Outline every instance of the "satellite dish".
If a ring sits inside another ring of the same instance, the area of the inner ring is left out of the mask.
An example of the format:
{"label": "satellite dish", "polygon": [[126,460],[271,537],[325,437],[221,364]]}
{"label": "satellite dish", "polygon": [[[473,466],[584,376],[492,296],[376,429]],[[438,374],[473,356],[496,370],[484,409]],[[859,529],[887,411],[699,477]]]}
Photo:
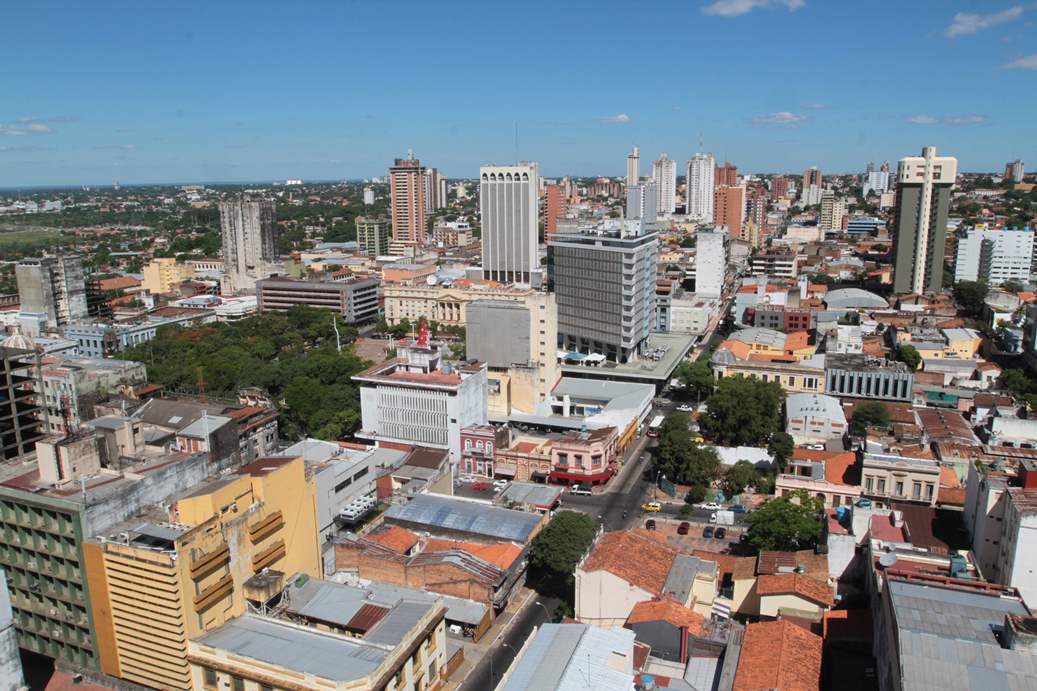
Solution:
{"label": "satellite dish", "polygon": [[897,561],[897,557],[895,553],[886,553],[879,559],[879,563],[883,568],[887,569],[895,565]]}
{"label": "satellite dish", "polygon": [[434,286],[438,283],[436,276],[432,275],[428,275],[426,279],[426,284],[429,286]]}

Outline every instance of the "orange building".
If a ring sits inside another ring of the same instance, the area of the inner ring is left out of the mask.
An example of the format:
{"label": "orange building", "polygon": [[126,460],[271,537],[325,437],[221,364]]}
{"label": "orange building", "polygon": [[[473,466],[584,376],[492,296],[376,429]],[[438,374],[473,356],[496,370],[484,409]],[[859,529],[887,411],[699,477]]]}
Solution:
{"label": "orange building", "polygon": [[389,172],[391,203],[392,236],[394,241],[410,245],[425,245],[426,225],[426,204],[425,169],[411,153],[407,159],[396,159]]}
{"label": "orange building", "polygon": [[726,225],[729,233],[732,238],[742,239],[742,227],[745,216],[745,194],[746,190],[744,186],[724,186],[714,188],[714,223],[718,225]]}

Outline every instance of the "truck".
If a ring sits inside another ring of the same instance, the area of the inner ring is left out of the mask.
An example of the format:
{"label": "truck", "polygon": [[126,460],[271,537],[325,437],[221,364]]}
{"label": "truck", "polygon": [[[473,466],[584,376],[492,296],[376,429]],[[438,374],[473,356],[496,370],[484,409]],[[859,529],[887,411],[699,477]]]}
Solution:
{"label": "truck", "polygon": [[734,511],[728,510],[719,510],[710,515],[710,522],[719,525],[724,525],[729,526],[734,525],[735,519]]}

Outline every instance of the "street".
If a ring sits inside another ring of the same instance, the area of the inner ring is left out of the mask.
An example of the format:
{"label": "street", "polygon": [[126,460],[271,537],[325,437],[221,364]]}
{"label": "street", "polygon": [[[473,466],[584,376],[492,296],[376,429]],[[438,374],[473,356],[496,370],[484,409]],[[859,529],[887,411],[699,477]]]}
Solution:
{"label": "street", "polygon": [[546,598],[534,595],[528,603],[509,623],[505,632],[492,643],[489,650],[480,661],[457,687],[458,691],[465,689],[472,691],[493,690],[535,627],[551,621],[556,607],[560,604],[559,600],[550,597]]}

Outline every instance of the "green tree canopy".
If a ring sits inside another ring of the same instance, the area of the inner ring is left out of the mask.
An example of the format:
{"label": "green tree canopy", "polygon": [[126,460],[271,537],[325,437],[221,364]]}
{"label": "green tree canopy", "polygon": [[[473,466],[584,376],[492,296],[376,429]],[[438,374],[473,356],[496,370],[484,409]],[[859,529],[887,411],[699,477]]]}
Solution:
{"label": "green tree canopy", "polygon": [[667,416],[660,428],[659,441],[656,453],[655,468],[668,479],[679,484],[709,486],[717,477],[720,466],[720,460],[715,450],[709,447],[703,447],[694,442],[688,425],[689,419],[685,414],[674,412]]}
{"label": "green tree canopy", "polygon": [[781,418],[781,403],[785,394],[778,383],[764,382],[758,379],[735,376],[722,378],[716,390],[707,401],[707,410],[699,417],[699,425],[705,435],[726,446],[765,446],[776,432],[782,431]]}
{"label": "green tree canopy", "polygon": [[1000,384],[1005,388],[1009,390],[1015,395],[1022,396],[1033,392],[1034,388],[1034,383],[1023,369],[1004,369],[999,379]]}
{"label": "green tree canopy", "polygon": [[588,551],[593,543],[598,530],[598,523],[587,514],[573,511],[559,511],[534,539],[530,547],[529,564],[531,578],[539,584],[542,592],[555,595],[571,603],[574,596],[573,590],[576,565]]}
{"label": "green tree canopy", "polygon": [[791,435],[783,431],[778,431],[773,434],[768,443],[768,451],[774,459],[776,464],[782,468],[786,465],[795,448],[795,442]]}
{"label": "green tree canopy", "polygon": [[689,395],[704,398],[710,396],[714,389],[714,382],[713,373],[709,365],[708,359],[699,359],[692,362],[685,360],[681,362],[675,373],[677,379],[686,387],[686,391]]}
{"label": "green tree canopy", "polygon": [[863,402],[855,408],[851,421],[850,428],[851,433],[858,436],[864,435],[868,427],[872,426],[881,427],[887,427],[890,423],[890,414],[888,409],[883,403],[876,401]]}
{"label": "green tree canopy", "polygon": [[1000,286],[1003,290],[1011,293],[1016,294],[1023,291],[1025,287],[1020,281],[1011,279],[1005,282]]}
{"label": "green tree canopy", "polygon": [[751,462],[742,460],[737,462],[735,465],[727,469],[722,480],[721,486],[725,494],[730,497],[738,495],[745,491],[746,487],[755,487],[759,480],[760,476],[754,465]]}
{"label": "green tree canopy", "polygon": [[810,496],[805,492],[800,490],[783,496],[770,499],[758,509],[745,517],[748,528],[749,542],[759,550],[774,550],[791,551],[813,548],[821,536],[822,528],[820,516],[823,510],[822,500]]}
{"label": "green tree canopy", "polygon": [[922,358],[917,349],[913,346],[909,344],[901,344],[898,350],[899,354],[899,359],[903,362],[913,371],[917,370],[922,361]]}
{"label": "green tree canopy", "polygon": [[989,291],[987,284],[982,281],[958,281],[953,288],[953,292],[955,299],[968,316],[975,318],[981,317],[984,305],[984,301]]}

